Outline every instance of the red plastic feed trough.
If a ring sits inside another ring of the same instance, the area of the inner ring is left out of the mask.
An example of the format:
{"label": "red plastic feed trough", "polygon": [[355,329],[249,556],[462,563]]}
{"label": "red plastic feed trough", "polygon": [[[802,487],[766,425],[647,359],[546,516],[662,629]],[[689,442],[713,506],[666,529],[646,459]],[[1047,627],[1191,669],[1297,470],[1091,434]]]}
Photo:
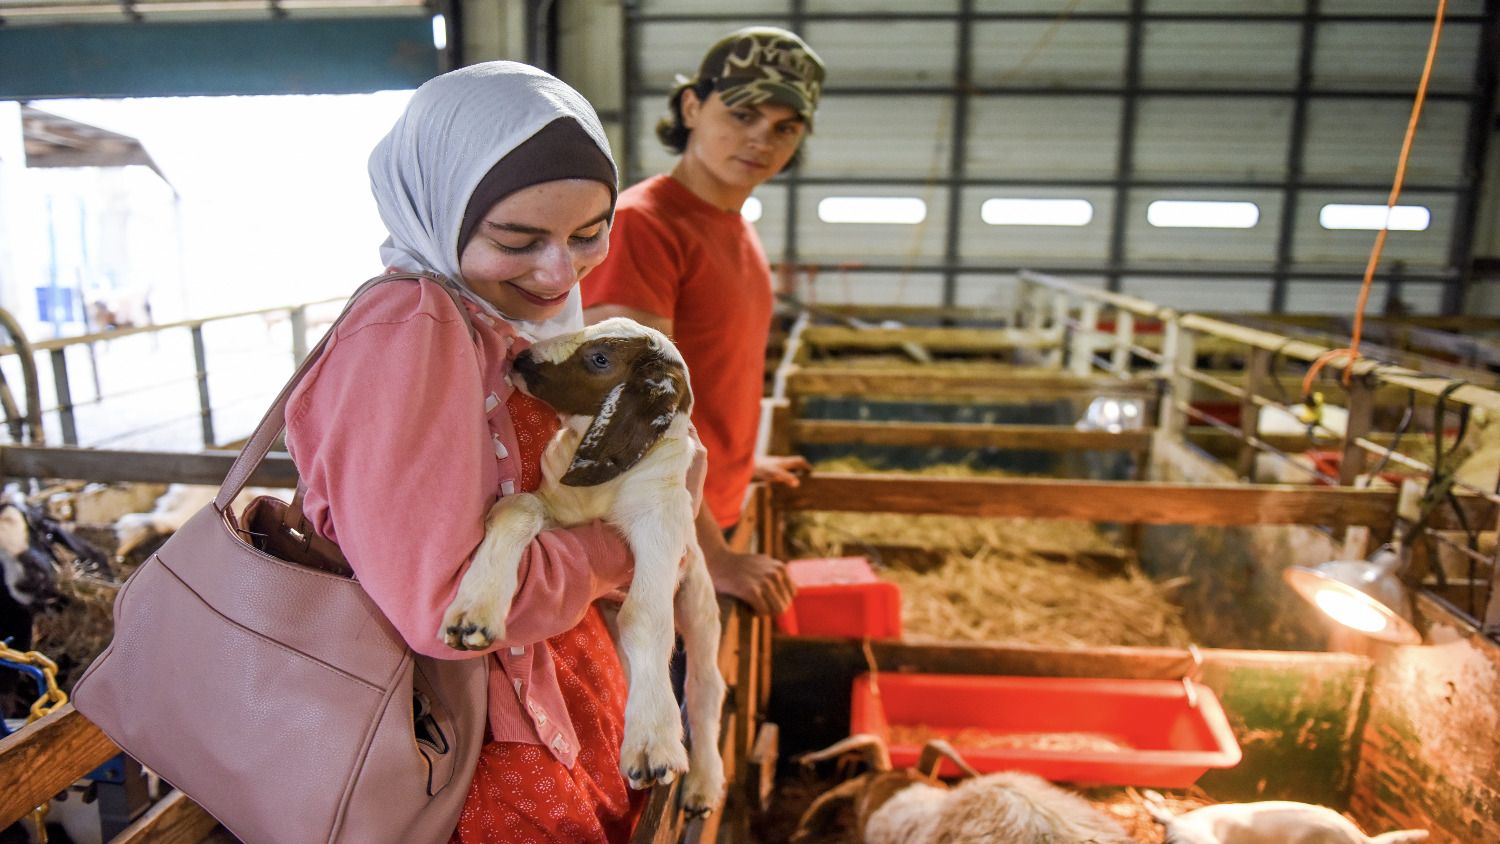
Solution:
{"label": "red plastic feed trough", "polygon": [[[891,726],[922,727],[936,734],[946,734],[963,757],[979,771],[1023,770],[1051,780],[1081,783],[1186,788],[1210,768],[1231,768],[1241,760],[1241,751],[1216,696],[1206,687],[1195,684],[1196,705],[1190,705],[1183,680],[1161,680],[902,674],[879,674],[877,694],[867,674],[854,679],[850,733],[871,732],[887,739],[892,762],[898,769],[916,764],[921,748],[918,744],[891,743]],[[980,730],[991,736],[1086,734],[1111,737],[1123,748],[1118,750],[964,746],[952,736],[960,730]],[[946,761],[944,776],[959,773]]]}
{"label": "red plastic feed trough", "polygon": [[788,574],[798,590],[793,603],[777,620],[778,628],[789,635],[888,638],[899,638],[901,634],[901,591],[897,584],[878,580],[865,557],[795,560],[787,563]]}

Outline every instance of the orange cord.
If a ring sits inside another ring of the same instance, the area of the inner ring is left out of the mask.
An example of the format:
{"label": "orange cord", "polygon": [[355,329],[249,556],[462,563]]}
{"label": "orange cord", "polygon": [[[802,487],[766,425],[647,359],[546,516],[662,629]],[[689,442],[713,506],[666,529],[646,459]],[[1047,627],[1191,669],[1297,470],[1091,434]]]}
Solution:
{"label": "orange cord", "polygon": [[1303,380],[1302,395],[1305,402],[1310,395],[1312,384],[1318,373],[1326,364],[1340,357],[1347,357],[1350,361],[1344,372],[1344,382],[1346,386],[1351,382],[1354,362],[1359,358],[1359,349],[1365,310],[1372,285],[1373,277],[1387,237],[1390,215],[1400,196],[1410,153],[1431,76],[1445,15],[1446,0],[1439,0],[1427,55],[1399,157],[1392,189],[1388,199],[1385,225],[1378,231],[1365,271],[1352,326],[1351,339],[1349,348],[1331,350],[1320,356],[1310,367]]}

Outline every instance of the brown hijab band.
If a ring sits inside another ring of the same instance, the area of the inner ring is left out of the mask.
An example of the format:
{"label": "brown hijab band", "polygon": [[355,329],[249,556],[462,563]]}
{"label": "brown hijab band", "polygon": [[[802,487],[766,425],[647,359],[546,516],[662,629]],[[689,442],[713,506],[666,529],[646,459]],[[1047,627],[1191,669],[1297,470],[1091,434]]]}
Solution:
{"label": "brown hijab band", "polygon": [[609,158],[576,120],[564,116],[548,124],[493,165],[476,186],[466,206],[458,237],[458,251],[460,255],[484,216],[495,203],[520,189],[551,181],[573,179],[595,180],[606,185],[611,194],[610,207],[611,217],[617,196],[614,169]]}

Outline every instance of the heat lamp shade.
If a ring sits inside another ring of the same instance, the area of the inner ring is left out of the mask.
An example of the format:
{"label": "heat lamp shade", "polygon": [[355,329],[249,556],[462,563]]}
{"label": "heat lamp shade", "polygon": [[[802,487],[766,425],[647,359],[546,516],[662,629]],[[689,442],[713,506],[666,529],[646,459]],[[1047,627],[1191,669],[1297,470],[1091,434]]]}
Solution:
{"label": "heat lamp shade", "polygon": [[1283,579],[1304,598],[1339,623],[1377,639],[1396,644],[1413,645],[1422,643],[1421,635],[1407,617],[1408,597],[1405,589],[1390,565],[1383,565],[1378,562],[1359,560],[1336,560],[1310,567],[1294,566],[1283,570]]}

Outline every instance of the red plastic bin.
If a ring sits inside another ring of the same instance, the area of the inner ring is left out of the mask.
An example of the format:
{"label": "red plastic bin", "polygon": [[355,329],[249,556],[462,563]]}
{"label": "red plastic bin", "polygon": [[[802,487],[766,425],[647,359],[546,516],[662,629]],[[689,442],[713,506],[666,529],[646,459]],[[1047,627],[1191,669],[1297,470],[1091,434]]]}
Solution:
{"label": "red plastic bin", "polygon": [[[1304,456],[1312,461],[1314,469],[1327,476],[1336,479],[1340,476],[1343,452],[1335,450],[1321,450],[1311,449],[1304,452]],[[1380,477],[1387,482],[1399,487],[1403,481],[1403,477],[1399,472],[1380,472]],[[1328,481],[1318,477],[1311,480],[1315,485],[1326,486],[1333,485]]]}
{"label": "red plastic bin", "polygon": [[844,557],[788,561],[788,574],[798,590],[792,606],[777,619],[779,630],[791,635],[890,638],[899,638],[901,634],[901,593],[898,585],[878,580],[865,557]]}
{"label": "red plastic bin", "polygon": [[[1241,761],[1241,751],[1216,696],[1207,687],[1195,684],[1196,706],[1190,705],[1183,680],[1157,680],[911,674],[880,674],[877,696],[867,674],[854,679],[850,733],[876,733],[887,741],[892,762],[897,768],[915,765],[922,748],[916,744],[890,744],[891,725],[924,726],[939,734],[969,728],[992,734],[1100,733],[1119,740],[1130,748],[1117,751],[965,747],[949,738],[963,757],[979,771],[1023,770],[1051,780],[1081,783],[1186,788],[1210,768],[1230,768]],[[957,775],[957,769],[945,761],[945,775]]]}

